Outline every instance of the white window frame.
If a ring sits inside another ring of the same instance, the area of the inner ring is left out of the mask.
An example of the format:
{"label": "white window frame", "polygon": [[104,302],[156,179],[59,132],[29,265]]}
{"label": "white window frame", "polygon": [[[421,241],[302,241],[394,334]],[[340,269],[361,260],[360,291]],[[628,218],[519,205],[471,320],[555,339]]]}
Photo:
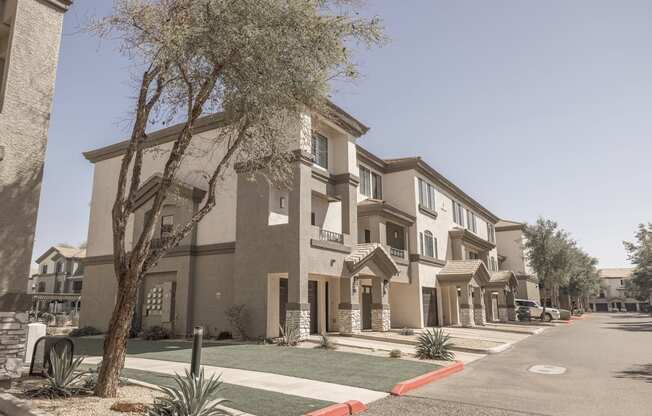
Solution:
{"label": "white window frame", "polygon": [[328,157],[329,153],[328,144],[328,138],[322,135],[314,132],[312,136],[311,149],[314,159],[314,164],[328,170]]}
{"label": "white window frame", "polygon": [[424,233],[424,247],[425,251],[424,255],[428,257],[434,258],[435,256],[434,235],[428,230],[427,229]]}
{"label": "white window frame", "polygon": [[418,178],[419,196],[419,204],[423,207],[433,211],[436,209],[436,191],[434,186],[427,181],[421,178]]}
{"label": "white window frame", "polygon": [[359,169],[360,177],[360,192],[361,194],[370,198],[381,200],[382,198],[382,176],[375,172],[364,166],[360,165]]}

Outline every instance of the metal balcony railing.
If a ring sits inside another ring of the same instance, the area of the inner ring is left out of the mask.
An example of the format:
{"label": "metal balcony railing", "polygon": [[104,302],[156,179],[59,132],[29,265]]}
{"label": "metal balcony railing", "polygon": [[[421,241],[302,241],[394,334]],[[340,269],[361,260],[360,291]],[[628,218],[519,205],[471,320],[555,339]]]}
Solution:
{"label": "metal balcony railing", "polygon": [[330,231],[322,229],[320,229],[319,234],[319,239],[323,241],[327,241],[334,242],[341,244],[345,243],[344,242],[343,238],[343,234]]}

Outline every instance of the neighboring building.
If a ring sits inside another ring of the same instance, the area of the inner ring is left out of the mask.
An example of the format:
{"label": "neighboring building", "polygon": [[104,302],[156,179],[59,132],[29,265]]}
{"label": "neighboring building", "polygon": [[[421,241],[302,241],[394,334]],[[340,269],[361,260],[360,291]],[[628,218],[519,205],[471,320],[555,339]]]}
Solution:
{"label": "neighboring building", "polygon": [[649,308],[649,302],[641,302],[636,299],[630,297],[626,290],[626,281],[631,279],[633,268],[605,268],[598,271],[600,279],[600,287],[598,296],[590,299],[590,306],[592,311],[599,312],[607,312],[640,311]]}
{"label": "neighboring building", "polygon": [[[369,129],[333,104],[330,116],[304,114],[291,149],[295,152],[293,190],[277,189],[260,177],[253,181],[236,169],[229,171],[220,187],[219,204],[176,249],[160,260],[144,281],[135,321],[140,328],[163,324],[179,334],[188,334],[195,325],[203,325],[211,335],[230,328],[224,313],[231,305],[245,304],[248,313],[248,335],[276,337],[284,324],[299,327],[301,336],[328,331],[355,333],[363,329],[386,331],[393,327],[415,327],[449,325],[483,325],[486,319],[514,319],[515,274],[508,272],[499,273],[494,228],[499,218],[419,158],[380,159],[355,143]],[[84,154],[95,166],[80,325],[91,325],[105,331],[114,303],[117,288],[113,270],[111,211],[121,159],[127,144],[123,142]],[[175,194],[165,205],[155,234],[164,239],[169,228],[185,222],[196,209],[205,192],[196,168],[214,165],[210,151],[182,170]],[[164,160],[146,152],[143,167],[143,182],[128,236],[137,238],[151,203],[151,189],[157,185]],[[211,130],[220,128],[220,115],[204,116],[197,125],[196,147],[209,146]],[[174,126],[149,135],[149,146],[168,147],[179,127]]]}
{"label": "neighboring building", "polygon": [[0,331],[4,352],[0,354],[0,379],[19,375],[24,352],[24,336],[17,336],[15,328],[25,328],[25,313],[31,305],[31,299],[26,293],[25,278],[29,273],[32,253],[43,166],[61,36],[63,16],[71,3],[69,0],[0,0],[0,243],[0,310],[3,314],[3,327]]}
{"label": "neighboring building", "polygon": [[53,246],[37,259],[38,273],[32,276],[32,291],[36,310],[54,313],[79,311],[84,274],[83,261],[86,249],[63,246]]}
{"label": "neighboring building", "polygon": [[518,281],[518,290],[517,295],[519,299],[527,299],[541,302],[538,279],[536,275],[528,264],[526,253],[524,248],[525,238],[524,234],[525,224],[513,221],[501,220],[496,225],[496,236],[498,252],[500,253],[499,260],[499,266],[500,270],[510,270],[514,272]]}

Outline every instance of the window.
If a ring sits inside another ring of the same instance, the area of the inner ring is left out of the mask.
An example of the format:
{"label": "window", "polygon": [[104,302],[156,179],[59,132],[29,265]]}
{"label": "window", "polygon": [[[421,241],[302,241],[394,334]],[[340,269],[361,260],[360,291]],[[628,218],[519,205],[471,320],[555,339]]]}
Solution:
{"label": "window", "polygon": [[378,199],[382,199],[382,177],[376,173],[372,172],[367,168],[363,166],[360,166],[360,190],[361,194],[366,196],[370,198]]}
{"label": "window", "polygon": [[161,217],[161,239],[165,239],[171,237],[173,233],[174,227],[174,216],[172,215],[165,215]]}
{"label": "window", "polygon": [[311,212],[311,225],[315,226],[316,224],[316,216],[315,212]]}
{"label": "window", "polygon": [[477,233],[477,229],[476,218],[475,214],[471,211],[467,209],[467,224],[466,228],[471,231],[475,233]]}
{"label": "window", "polygon": [[430,210],[434,211],[436,207],[435,202],[435,190],[434,186],[420,178],[419,179],[419,202],[421,206]]}
{"label": "window", "polygon": [[45,282],[39,282],[37,291],[40,292],[45,292],[46,288],[46,286]]}
{"label": "window", "polygon": [[495,227],[493,224],[489,223],[487,223],[487,238],[491,243],[495,243]]}
{"label": "window", "polygon": [[47,274],[48,272],[48,266],[46,263],[44,266],[43,264],[41,271],[42,269],[42,274]]}
{"label": "window", "polygon": [[463,213],[464,211],[463,206],[458,202],[454,200],[452,201],[453,217],[454,222],[463,227],[465,226]]}
{"label": "window", "polygon": [[286,208],[286,198],[284,197],[280,197],[279,202],[279,207],[282,209]]}
{"label": "window", "polygon": [[314,133],[312,137],[312,153],[314,157],[315,164],[325,169],[328,169],[328,142],[327,138],[318,134]]}
{"label": "window", "polygon": [[61,262],[57,262],[56,265],[56,273],[62,273],[63,271],[63,263]]}
{"label": "window", "polygon": [[16,5],[17,1],[4,0],[0,0],[0,112],[2,111],[2,107],[7,80],[9,56],[11,45],[12,32],[14,23],[14,18]]}
{"label": "window", "polygon": [[425,250],[422,254],[428,257],[435,257],[434,247],[434,243],[433,234],[429,231],[425,231],[424,234],[424,246]]}
{"label": "window", "polygon": [[82,289],[83,282],[81,281],[75,281],[74,280],[72,289],[74,293],[81,293]]}
{"label": "window", "polygon": [[497,266],[496,261],[494,257],[491,257],[490,260],[490,265],[491,271],[497,271]]}
{"label": "window", "polygon": [[478,254],[475,252],[469,251],[467,255],[468,257],[468,259],[478,259]]}
{"label": "window", "polygon": [[371,234],[370,230],[366,229],[364,231],[364,242],[366,243],[370,243],[371,241]]}

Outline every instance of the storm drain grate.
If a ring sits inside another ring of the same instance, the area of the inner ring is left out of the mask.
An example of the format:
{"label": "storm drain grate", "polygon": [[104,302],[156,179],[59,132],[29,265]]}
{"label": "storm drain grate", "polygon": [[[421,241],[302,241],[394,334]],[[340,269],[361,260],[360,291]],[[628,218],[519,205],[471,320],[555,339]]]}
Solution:
{"label": "storm drain grate", "polygon": [[566,373],[566,368],[557,366],[549,365],[534,365],[527,370],[530,372],[539,374],[550,375],[560,375]]}

